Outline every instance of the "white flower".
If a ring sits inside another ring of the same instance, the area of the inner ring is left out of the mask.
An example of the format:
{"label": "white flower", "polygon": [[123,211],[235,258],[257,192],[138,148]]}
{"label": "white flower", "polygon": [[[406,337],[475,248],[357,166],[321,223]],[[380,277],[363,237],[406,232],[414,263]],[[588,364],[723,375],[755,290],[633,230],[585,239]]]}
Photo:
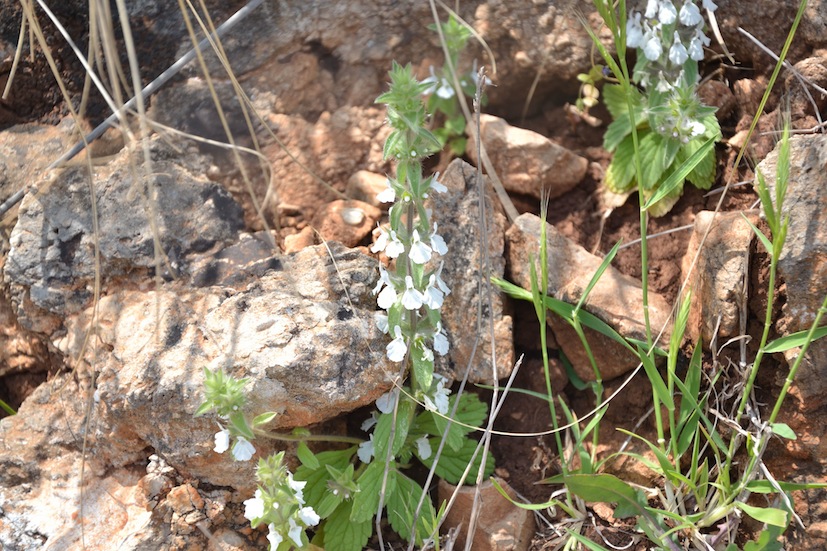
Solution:
{"label": "white flower", "polygon": [[432,454],[432,449],[427,436],[423,436],[415,441],[417,448],[418,454],[421,460],[427,460]]}
{"label": "white flower", "polygon": [[374,434],[370,434],[370,439],[361,443],[357,451],[357,455],[362,463],[366,464],[370,462],[374,454],[373,435]]}
{"label": "white flower", "polygon": [[682,24],[686,26],[694,26],[702,21],[702,17],[698,8],[695,4],[693,0],[688,0],[682,7],[679,13],[679,19]]}
{"label": "white flower", "polygon": [[662,0],[658,14],[658,19],[662,25],[670,25],[676,20],[677,16],[677,11],[673,3],[669,0]]}
{"label": "white flower", "polygon": [[392,412],[396,401],[396,398],[399,392],[398,388],[394,388],[381,396],[377,399],[375,403],[377,408],[380,412],[384,414],[388,414]]}
{"label": "white flower", "polygon": [[429,276],[429,283],[424,292],[424,302],[430,309],[435,310],[441,308],[444,300],[444,295],[442,291],[436,287],[436,277],[434,273]]}
{"label": "white flower", "polygon": [[254,497],[244,501],[245,510],[244,514],[245,518],[252,521],[260,518],[264,516],[264,502],[262,498],[262,492],[258,488],[255,492]]}
{"label": "white flower", "polygon": [[430,243],[432,250],[443,256],[447,253],[448,249],[446,244],[444,240],[441,236],[437,234],[438,224],[434,221],[434,228],[429,237]]}
{"label": "white flower", "polygon": [[377,310],[374,314],[375,323],[377,327],[383,334],[387,334],[389,330],[388,320],[388,316],[378,311]]}
{"label": "white flower", "polygon": [[214,437],[215,446],[213,450],[217,453],[223,453],[229,449],[230,433],[228,429],[223,429],[216,433]]}
{"label": "white flower", "polygon": [[430,246],[427,245],[421,241],[418,230],[414,229],[412,234],[410,254],[409,254],[411,261],[417,264],[426,264],[430,259],[432,251]]}
{"label": "white flower", "polygon": [[643,42],[643,36],[644,38],[643,29],[641,23],[641,14],[637,12],[627,20],[626,35],[627,33],[626,41],[627,47],[636,48],[640,46]]}
{"label": "white flower", "polygon": [[677,30],[674,33],[674,41],[669,51],[669,61],[675,65],[682,65],[688,59],[688,53],[686,47],[681,42]]}
{"label": "white flower", "polygon": [[390,240],[385,249],[385,254],[390,258],[396,258],[404,252],[404,245],[398,238],[394,230],[390,230]]}
{"label": "white flower", "polygon": [[376,196],[377,201],[384,203],[391,203],[395,202],[396,198],[395,192],[393,188],[389,179],[386,179],[386,185],[387,187]]}
{"label": "white flower", "polygon": [[696,61],[701,61],[704,57],[703,46],[708,46],[710,43],[710,39],[704,35],[702,29],[699,27],[696,31],[694,36],[690,42],[689,50],[689,54],[692,59]]}
{"label": "white flower", "polygon": [[234,458],[238,461],[246,461],[252,458],[252,457],[255,452],[255,448],[247,439],[242,436],[239,436],[231,452]]}
{"label": "white flower", "polygon": [[370,416],[362,423],[360,427],[363,431],[367,432],[376,425],[378,419],[375,411],[372,411]]}
{"label": "white flower", "polygon": [[659,7],[659,0],[648,0],[646,9],[645,13],[645,17],[649,19],[654,18],[658,11]]}
{"label": "white flower", "polygon": [[416,310],[422,306],[424,298],[421,292],[414,287],[413,281],[411,276],[405,276],[406,287],[401,300],[403,306],[408,310]]}
{"label": "white flower", "polygon": [[442,376],[434,373],[434,379],[436,382],[436,387],[434,391],[434,396],[432,397],[427,394],[423,396],[425,408],[431,411],[436,411],[444,415],[448,412],[449,404],[448,397],[450,394],[450,389],[445,388],[446,379]]}
{"label": "white flower", "polygon": [[397,294],[395,289],[391,286],[386,286],[377,298],[377,303],[379,307],[386,310],[392,307],[395,303],[397,299]]}
{"label": "white flower", "polygon": [[287,480],[290,487],[293,491],[296,498],[300,504],[304,503],[303,493],[303,489],[306,485],[308,481],[298,481],[294,480],[292,473],[287,472]]}
{"label": "white flower", "polygon": [[434,342],[434,350],[443,356],[447,353],[449,348],[449,344],[446,333],[444,331],[441,326],[441,322],[438,322],[433,338]]}
{"label": "white flower", "polygon": [[391,286],[392,284],[390,277],[387,271],[381,263],[379,267],[379,272],[380,276],[378,281],[372,292],[373,295],[377,295],[382,289],[383,285]]}
{"label": "white flower", "polygon": [[715,11],[717,9],[717,5],[711,0],[702,0],[702,7],[707,10],[711,11]]}
{"label": "white flower", "polygon": [[380,228],[380,234],[373,245],[371,246],[370,251],[374,253],[377,253],[384,250],[388,243],[389,237],[388,233],[384,229]]}
{"label": "white flower", "polygon": [[300,520],[307,526],[315,526],[320,522],[320,517],[315,511],[312,507],[303,507],[298,513]]}
{"label": "white flower", "polygon": [[395,338],[387,345],[386,350],[388,358],[392,361],[399,362],[403,360],[407,352],[407,346],[401,332],[401,328],[395,325],[394,330]]}
{"label": "white flower", "polygon": [[422,345],[422,354],[423,358],[427,361],[432,362],[434,361],[434,355],[432,350]]}
{"label": "white flower", "polygon": [[656,34],[652,33],[649,37],[644,46],[644,54],[648,60],[653,61],[657,61],[660,57],[662,53],[662,45],[660,39]]}
{"label": "white flower", "polygon": [[689,133],[692,138],[702,135],[706,129],[702,122],[696,121],[692,121],[689,125]]}
{"label": "white flower", "polygon": [[279,545],[283,542],[283,537],[275,528],[274,524],[272,523],[268,524],[269,532],[267,538],[270,544],[270,549],[273,550],[277,549]]}
{"label": "white flower", "polygon": [[438,181],[439,172],[436,172],[431,178],[430,184],[430,188],[439,193],[443,193],[447,192],[447,187]]}
{"label": "white flower", "polygon": [[455,96],[455,92],[454,89],[450,83],[446,78],[441,78],[441,85],[436,91],[437,96],[443,99],[449,99]]}
{"label": "white flower", "polygon": [[437,288],[445,295],[449,295],[451,291],[450,289],[441,278],[441,273],[444,266],[444,262],[441,262],[438,268],[435,273],[435,280]]}
{"label": "white flower", "polygon": [[303,545],[301,537],[303,531],[302,527],[298,525],[292,517],[288,519],[290,528],[289,527],[288,535],[293,541],[297,547],[301,548]]}

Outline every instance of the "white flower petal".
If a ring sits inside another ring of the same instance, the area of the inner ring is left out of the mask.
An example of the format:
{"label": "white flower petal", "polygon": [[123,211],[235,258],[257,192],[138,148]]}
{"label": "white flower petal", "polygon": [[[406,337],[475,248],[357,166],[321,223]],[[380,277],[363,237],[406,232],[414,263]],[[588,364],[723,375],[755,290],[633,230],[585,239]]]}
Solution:
{"label": "white flower petal", "polygon": [[386,247],[388,243],[389,237],[388,233],[384,229],[380,229],[380,234],[373,245],[371,246],[370,251],[376,253],[383,251]]}
{"label": "white flower petal", "polygon": [[264,517],[264,502],[261,498],[261,490],[257,489],[255,493],[255,497],[244,501],[245,510],[244,514],[245,518],[252,521]]}
{"label": "white flower petal", "polygon": [[362,463],[366,464],[370,462],[374,454],[373,435],[372,433],[369,440],[361,443],[357,451],[357,455]]}
{"label": "white flower petal", "polygon": [[363,431],[367,432],[376,425],[378,419],[375,412],[371,412],[371,415],[362,423],[360,427]]}
{"label": "white flower petal", "polygon": [[401,300],[403,306],[408,310],[416,310],[422,306],[424,298],[421,292],[414,287],[411,276],[405,276],[406,288]]}
{"label": "white flower petal", "polygon": [[387,355],[390,360],[395,362],[399,362],[403,360],[407,352],[407,346],[403,337],[399,326],[395,326],[395,331],[396,337],[387,345],[386,350]]}
{"label": "white flower petal", "polygon": [[377,303],[380,308],[387,310],[392,307],[395,303],[397,299],[397,294],[395,289],[391,286],[386,286],[382,291],[377,298]]}
{"label": "white flower petal", "polygon": [[707,10],[711,11],[715,11],[717,9],[717,5],[711,0],[702,0],[702,7]]}
{"label": "white flower petal", "polygon": [[686,47],[681,43],[677,31],[674,34],[674,42],[670,48],[668,57],[671,63],[675,65],[682,65],[689,57]]}
{"label": "white flower petal", "polygon": [[246,461],[252,458],[255,452],[255,447],[245,438],[240,435],[232,449],[232,456],[238,461]]}
{"label": "white flower petal", "polygon": [[660,8],[658,14],[658,19],[662,25],[669,25],[673,23],[677,18],[677,11],[671,0],[661,0]]}
{"label": "white flower petal", "polygon": [[315,526],[320,522],[320,517],[315,511],[312,507],[304,507],[298,511],[298,515],[301,521],[307,526]]}
{"label": "white flower petal", "polygon": [[395,388],[390,391],[384,394],[377,399],[375,403],[377,408],[380,412],[384,414],[388,414],[392,412],[395,404],[396,398],[398,394],[399,390]]}
{"label": "white flower petal", "polygon": [[268,524],[269,532],[267,538],[270,544],[270,549],[273,550],[277,549],[279,545],[283,542],[283,537],[280,533],[276,531],[273,523]]}
{"label": "white flower petal", "polygon": [[431,247],[430,247],[421,241],[418,230],[414,229],[412,234],[410,256],[412,261],[417,264],[425,264],[430,260],[431,254]]}
{"label": "white flower petal", "polygon": [[448,353],[449,347],[449,343],[446,334],[442,331],[438,329],[435,333],[433,339],[433,347],[436,352],[443,356]]}
{"label": "white flower petal", "polygon": [[421,460],[427,460],[432,454],[432,449],[427,436],[423,436],[415,441],[417,447],[417,451],[419,456]]}
{"label": "white flower petal", "polygon": [[652,34],[646,42],[644,46],[644,54],[648,60],[653,61],[657,61],[660,57],[662,53],[662,45],[660,40],[657,35]]}
{"label": "white flower petal", "polygon": [[657,13],[659,8],[659,4],[658,0],[648,0],[646,9],[645,13],[645,17],[650,19],[655,17]]}
{"label": "white flower petal", "polygon": [[292,517],[289,520],[289,526],[288,535],[290,539],[294,542],[297,547],[302,548],[303,544],[301,537],[303,531],[302,527],[298,525]]}
{"label": "white flower petal", "polygon": [[679,19],[681,23],[686,26],[694,26],[702,21],[702,17],[698,8],[694,3],[694,1],[690,0],[683,5],[679,13]]}
{"label": "white flower petal", "polygon": [[392,229],[390,233],[391,237],[389,242],[385,248],[385,254],[390,258],[396,258],[405,251],[404,245],[398,238],[395,232]]}
{"label": "white flower petal", "polygon": [[214,451],[217,453],[223,453],[229,449],[230,433],[228,429],[223,429],[215,434],[214,439],[215,444]]}
{"label": "white flower petal", "polygon": [[430,184],[430,188],[439,193],[443,193],[447,192],[447,187],[438,181],[439,172],[436,172],[431,178]]}
{"label": "white flower petal", "polygon": [[376,200],[382,203],[391,203],[395,202],[396,198],[395,191],[391,185],[390,180],[386,180],[386,185],[387,187],[383,190],[376,196]]}
{"label": "white flower petal", "polygon": [[387,334],[389,330],[388,320],[388,316],[378,311],[374,313],[375,323],[377,327],[383,334]]}

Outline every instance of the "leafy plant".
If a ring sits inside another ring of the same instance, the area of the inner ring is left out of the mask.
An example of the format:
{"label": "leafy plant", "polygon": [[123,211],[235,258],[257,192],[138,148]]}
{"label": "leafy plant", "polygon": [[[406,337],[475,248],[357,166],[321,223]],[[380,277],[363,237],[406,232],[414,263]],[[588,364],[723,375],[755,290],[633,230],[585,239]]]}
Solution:
{"label": "leafy plant", "polygon": [[[702,105],[697,93],[699,79],[698,62],[703,59],[703,46],[710,42],[703,32],[704,20],[693,0],[675,3],[671,0],[649,1],[645,13],[632,12],[623,26],[625,33],[617,33],[616,38],[625,41],[624,47],[638,48],[638,56],[632,79],[641,89],[626,85],[610,84],[603,87],[604,102],[613,119],[604,137],[604,148],[614,154],[604,180],[605,185],[614,193],[625,193],[638,188],[647,202],[668,178],[709,140],[720,141],[721,133],[713,108]],[[715,177],[715,152],[710,148],[681,181],[647,209],[650,215],[660,216],[668,212],[682,195],[684,178],[700,189],[709,189]],[[705,9],[714,10],[716,6],[709,0],[702,0]],[[642,170],[637,172],[636,161]]]}
{"label": "leafy plant", "polygon": [[[472,35],[470,30],[451,15],[446,22],[440,24],[441,33],[445,40],[445,45],[451,63],[446,62],[442,68],[430,67],[431,75],[422,81],[430,85],[423,92],[428,96],[427,105],[428,112],[441,115],[444,119],[442,126],[435,127],[432,131],[442,147],[447,146],[453,155],[462,155],[465,151],[467,139],[465,133],[466,121],[456,94],[461,93],[474,98],[478,78],[476,62],[469,72],[454,77],[451,67],[457,69],[460,55],[467,45],[468,41]],[[437,26],[432,24],[428,28],[436,32]],[[486,77],[487,85],[491,82]],[[455,88],[459,83],[459,91]]]}

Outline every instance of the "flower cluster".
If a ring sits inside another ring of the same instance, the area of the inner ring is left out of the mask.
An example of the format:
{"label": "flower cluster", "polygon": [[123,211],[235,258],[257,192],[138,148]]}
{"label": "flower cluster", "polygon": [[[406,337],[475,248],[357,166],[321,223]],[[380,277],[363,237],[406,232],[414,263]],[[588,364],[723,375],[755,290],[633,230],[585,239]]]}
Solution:
{"label": "flower cluster", "polygon": [[[637,48],[642,52],[635,69],[635,79],[645,89],[649,90],[651,127],[661,134],[676,139],[684,143],[703,134],[706,129],[700,120],[706,113],[695,92],[698,79],[697,62],[704,58],[703,46],[709,46],[710,40],[704,33],[704,19],[694,0],[648,0],[644,13],[631,11],[627,20],[626,33],[626,43],[628,47]],[[710,13],[718,8],[712,0],[702,0],[702,7]]]}
{"label": "flower cluster", "polygon": [[[243,413],[243,409],[246,399],[244,388],[248,379],[237,379],[228,375],[222,370],[211,371],[205,368],[204,375],[205,401],[201,404],[195,415],[199,416],[211,411],[215,411],[221,420],[228,423],[228,428],[219,422],[219,430],[214,437],[214,452],[223,453],[229,449],[234,459],[238,461],[246,461],[252,458],[256,451],[251,442],[254,438],[254,433]],[[236,441],[230,446],[233,437]]]}
{"label": "flower cluster", "polygon": [[257,468],[257,477],[260,483],[253,497],[244,501],[245,509],[244,516],[250,520],[253,528],[263,524],[270,530],[267,537],[270,544],[270,550],[287,549],[292,547],[303,548],[309,543],[305,532],[306,527],[316,526],[321,519],[312,507],[305,506],[303,490],[307,482],[294,480],[292,473],[283,464],[284,451],[264,459],[260,459]]}
{"label": "flower cluster", "polygon": [[385,157],[396,159],[396,177],[388,177],[386,188],[377,196],[381,202],[394,203],[389,209],[389,229],[380,228],[379,235],[371,249],[375,253],[383,252],[394,264],[393,269],[379,268],[379,279],[373,291],[379,305],[386,313],[377,313],[377,326],[393,338],[386,347],[387,357],[394,362],[411,361],[415,393],[427,403],[435,403],[439,394],[433,373],[434,352],[444,356],[449,350],[448,340],[440,320],[440,309],[450,290],[442,278],[443,263],[436,264],[437,258],[446,254],[448,249],[444,239],[438,233],[438,224],[429,222],[430,210],[423,205],[433,192],[444,193],[448,190],[438,179],[438,173],[427,178],[422,175],[421,159],[440,148],[439,142],[425,127],[427,117],[420,96],[434,84],[430,81],[418,82],[410,69],[395,64],[390,74],[392,83],[389,91],[378,98],[378,102],[387,104],[389,125],[393,128],[385,146]]}

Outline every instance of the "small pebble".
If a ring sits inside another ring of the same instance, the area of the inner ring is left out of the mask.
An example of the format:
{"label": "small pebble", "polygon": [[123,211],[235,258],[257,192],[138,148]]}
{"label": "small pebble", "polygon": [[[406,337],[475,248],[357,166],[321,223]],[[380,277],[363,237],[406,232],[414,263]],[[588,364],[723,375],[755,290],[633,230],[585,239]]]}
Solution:
{"label": "small pebble", "polygon": [[344,208],[341,212],[341,217],[343,221],[349,225],[354,226],[359,226],[364,222],[365,218],[365,213],[361,209],[355,208]]}

